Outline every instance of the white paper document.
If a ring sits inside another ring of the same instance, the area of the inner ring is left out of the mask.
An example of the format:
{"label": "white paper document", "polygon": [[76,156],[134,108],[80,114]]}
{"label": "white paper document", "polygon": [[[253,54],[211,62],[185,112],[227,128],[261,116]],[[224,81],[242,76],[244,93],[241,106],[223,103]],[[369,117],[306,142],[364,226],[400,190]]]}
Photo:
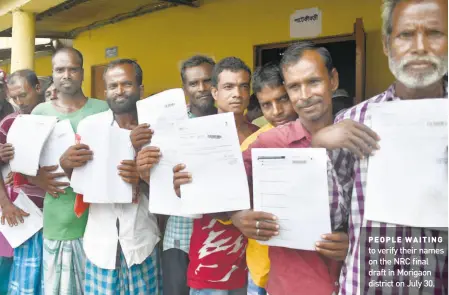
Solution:
{"label": "white paper document", "polygon": [[179,88],[164,91],[137,102],[138,123],[141,124],[145,123],[150,124],[152,129],[156,128],[158,124],[170,123],[174,121],[188,119],[187,111],[187,107],[183,90]]}
{"label": "white paper document", "polygon": [[325,149],[304,148],[298,149],[274,148],[265,148],[261,149],[255,148],[252,152],[253,182],[253,198],[254,210],[270,213],[276,216],[280,227],[279,235],[266,242],[259,242],[267,245],[306,250],[315,250],[315,243],[322,240],[321,235],[331,233],[327,165],[327,155]]}
{"label": "white paper document", "polygon": [[12,144],[14,148],[14,158],[9,162],[12,172],[15,172],[30,176],[36,176],[39,166],[40,155],[43,147],[47,139],[57,122],[57,117],[37,115],[25,115],[18,115],[14,121],[7,135],[7,142]]}
{"label": "white paper document", "polygon": [[447,125],[448,113],[447,99],[423,99],[373,104],[369,106],[368,113],[371,118],[371,127],[380,137],[380,150],[376,151],[375,155],[369,158],[365,206],[365,218],[369,220],[416,227],[431,228],[448,226],[448,129]]}
{"label": "white paper document", "polygon": [[179,150],[179,157],[186,166],[185,171],[192,173],[192,182],[181,186],[182,203],[185,210],[192,214],[200,214],[250,209],[250,201],[248,185],[233,112],[209,116],[190,119],[184,122],[179,128],[180,143]]}
{"label": "white paper document", "polygon": [[30,238],[36,233],[43,227],[43,218],[42,211],[30,200],[26,194],[20,191],[16,199],[13,204],[24,211],[30,215],[24,218],[24,223],[18,222],[18,225],[13,227],[9,226],[7,222],[3,225],[0,222],[0,231],[5,237],[13,248],[15,248],[21,245]]}
{"label": "white paper document", "polygon": [[119,127],[102,124],[96,124],[89,121],[79,123],[77,133],[81,138],[81,143],[88,145],[93,154],[93,159],[80,168],[75,168],[72,173],[71,186],[75,192],[83,194],[84,201],[88,203],[131,203],[133,192],[132,185],[124,181],[119,174],[118,166],[121,165],[121,160],[134,160],[134,150],[130,138],[130,131]]}
{"label": "white paper document", "polygon": [[[64,120],[57,123],[47,139],[47,140],[42,150],[39,163],[41,167],[59,165],[55,173],[64,173],[63,169],[60,167],[59,160],[62,155],[69,147],[75,144],[75,134],[69,120]],[[68,177],[65,176],[57,179],[60,182],[64,182],[71,183]],[[63,189],[67,187],[61,187]]]}
{"label": "white paper document", "polygon": [[138,102],[137,105],[139,124],[145,123],[150,124],[155,133],[152,137],[150,145],[159,148],[162,154],[160,162],[151,169],[149,208],[150,212],[157,214],[191,217],[201,217],[188,214],[184,212],[181,200],[176,195],[173,188],[173,167],[180,163],[177,153],[179,146],[179,139],[177,126],[177,122],[181,122],[188,119],[187,112],[187,108],[183,90],[179,88],[165,91],[149,97]]}

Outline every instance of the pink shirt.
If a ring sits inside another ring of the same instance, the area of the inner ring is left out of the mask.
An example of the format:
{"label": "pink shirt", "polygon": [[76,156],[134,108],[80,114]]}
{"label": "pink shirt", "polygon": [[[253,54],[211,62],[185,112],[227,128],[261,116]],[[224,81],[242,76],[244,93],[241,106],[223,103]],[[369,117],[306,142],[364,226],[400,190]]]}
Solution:
{"label": "pink shirt", "polygon": [[[338,290],[337,280],[339,275],[340,263],[327,258],[313,251],[298,250],[279,247],[269,247],[269,256],[271,264],[266,288],[269,295],[302,294],[329,295]],[[306,148],[310,147],[311,141],[311,135],[302,125],[298,118],[298,120],[279,126],[261,134],[253,144],[243,153],[243,157],[250,187],[252,185],[252,171],[251,152],[252,148]],[[333,222],[333,228],[339,227],[341,222],[340,211],[339,205],[334,203],[330,203],[332,224]],[[331,188],[335,179],[331,176]]]}

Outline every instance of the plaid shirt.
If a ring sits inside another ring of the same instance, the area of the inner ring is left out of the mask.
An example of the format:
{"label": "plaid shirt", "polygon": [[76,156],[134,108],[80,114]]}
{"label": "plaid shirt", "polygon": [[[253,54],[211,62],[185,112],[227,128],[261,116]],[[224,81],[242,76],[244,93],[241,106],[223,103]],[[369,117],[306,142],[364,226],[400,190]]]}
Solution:
{"label": "plaid shirt", "polygon": [[[367,286],[370,278],[380,282],[383,276],[369,276],[369,268],[368,263],[369,257],[367,249],[365,257],[360,257],[362,249],[382,247],[382,244],[369,243],[367,239],[361,238],[362,228],[366,228],[367,235],[375,236],[385,236],[387,231],[394,231],[396,237],[412,236],[423,237],[442,236],[447,239],[447,232],[441,232],[434,230],[399,226],[365,220],[364,215],[364,203],[368,163],[368,159],[360,160],[344,149],[331,151],[333,162],[345,195],[346,201],[350,210],[348,229],[349,241],[349,248],[347,257],[341,271],[340,280],[340,295],[355,294],[370,294],[383,295],[396,294],[400,295],[417,294],[417,289],[403,288],[399,291],[392,288],[386,291],[380,287],[376,288]],[[393,84],[384,92],[372,98],[337,115],[335,123],[339,122],[345,119],[351,119],[364,124],[370,119],[365,115],[370,103],[380,103],[401,100],[395,94],[395,89]],[[425,266],[420,266],[420,270],[431,270],[433,277],[421,277],[416,279],[421,282],[431,279],[436,282],[436,286],[430,294],[447,294],[447,247],[444,256],[432,257],[433,263],[425,269]],[[423,255],[418,253],[414,255],[401,254],[397,258],[411,258],[424,259]],[[361,262],[366,264],[364,275],[362,272]],[[447,98],[447,82],[444,86],[445,92],[444,97]],[[365,279],[364,287],[360,279],[362,274]],[[396,277],[393,282],[401,280]],[[405,286],[409,285],[407,279]],[[425,247],[423,242],[420,247]],[[395,246],[400,247],[400,244]]]}
{"label": "plaid shirt", "polygon": [[193,229],[193,219],[191,218],[176,216],[170,216],[167,222],[165,232],[163,244],[163,251],[174,248],[179,249],[183,251],[188,254],[190,246],[190,241]]}
{"label": "plaid shirt", "polygon": [[[168,250],[173,248],[182,250],[189,255],[190,241],[193,229],[193,220],[192,218],[176,216],[170,216],[167,222],[165,231],[164,235],[163,246],[163,251]],[[189,118],[194,118],[195,116],[190,110],[190,105],[187,105],[187,112]]]}

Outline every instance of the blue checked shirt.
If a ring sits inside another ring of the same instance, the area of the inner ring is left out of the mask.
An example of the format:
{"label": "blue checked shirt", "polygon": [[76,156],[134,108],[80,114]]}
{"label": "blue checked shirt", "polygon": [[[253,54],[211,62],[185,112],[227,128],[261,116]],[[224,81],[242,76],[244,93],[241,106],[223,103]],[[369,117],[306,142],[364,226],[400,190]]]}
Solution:
{"label": "blue checked shirt", "polygon": [[166,227],[163,244],[163,251],[174,248],[179,249],[189,254],[190,241],[192,233],[193,227],[193,219],[185,217],[175,216],[170,216],[167,222]]}
{"label": "blue checked shirt", "polygon": [[[193,220],[192,218],[176,216],[170,216],[167,222],[164,236],[163,247],[163,251],[168,250],[173,248],[181,250],[188,254],[190,246],[190,241],[193,229]],[[189,118],[195,117],[190,111],[189,105],[188,107],[188,114]]]}

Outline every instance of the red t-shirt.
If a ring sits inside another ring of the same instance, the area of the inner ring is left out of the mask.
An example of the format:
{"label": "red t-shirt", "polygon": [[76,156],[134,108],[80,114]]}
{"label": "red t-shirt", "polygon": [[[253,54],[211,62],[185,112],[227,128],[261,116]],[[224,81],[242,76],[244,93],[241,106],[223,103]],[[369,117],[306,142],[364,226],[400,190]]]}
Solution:
{"label": "red t-shirt", "polygon": [[[338,293],[338,287],[337,283],[341,264],[334,260],[329,259],[313,251],[291,249],[280,247],[273,247],[269,247],[270,268],[266,290],[271,295],[281,295],[292,294],[299,295],[303,294],[324,295],[331,295],[334,291]],[[252,186],[252,167],[251,150],[254,148],[306,148],[310,147],[311,141],[311,135],[302,125],[299,119],[294,121],[262,133],[253,144],[252,143],[243,154],[244,163],[250,186]],[[331,203],[331,218],[333,220],[336,210]]]}
{"label": "red t-shirt", "polygon": [[188,286],[197,289],[208,289],[231,290],[242,288],[245,286],[247,278],[247,272],[245,252],[247,240],[234,225],[225,225],[207,215],[203,215],[202,218],[194,220],[189,255],[190,261],[187,274]]}

